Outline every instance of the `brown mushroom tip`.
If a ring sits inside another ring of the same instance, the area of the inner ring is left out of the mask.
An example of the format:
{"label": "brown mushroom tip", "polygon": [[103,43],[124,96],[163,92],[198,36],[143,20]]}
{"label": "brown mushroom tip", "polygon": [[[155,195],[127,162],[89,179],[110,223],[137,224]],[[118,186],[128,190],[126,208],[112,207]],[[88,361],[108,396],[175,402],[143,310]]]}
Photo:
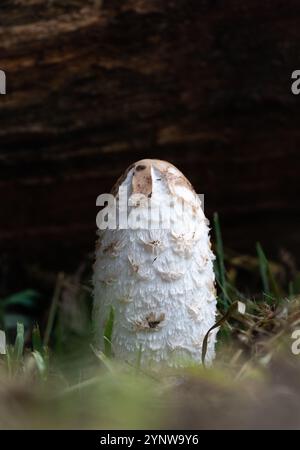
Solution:
{"label": "brown mushroom tip", "polygon": [[183,175],[173,164],[169,162],[164,160],[154,159],[143,159],[136,162],[132,165],[129,167],[131,168],[133,167],[135,171],[140,171],[145,170],[152,167],[162,172],[164,172],[169,170],[173,170],[179,174]]}
{"label": "brown mushroom tip", "polygon": [[171,163],[167,161],[156,159],[142,159],[132,164],[126,169],[124,173],[117,181],[112,191],[115,195],[119,187],[125,180],[128,175],[132,176],[132,192],[145,195],[146,196],[151,197],[154,183],[157,180],[153,180],[153,169],[159,172],[164,180],[165,180],[169,189],[170,193],[175,195],[176,188],[179,186],[183,187],[194,192],[194,190],[191,184],[181,171]]}

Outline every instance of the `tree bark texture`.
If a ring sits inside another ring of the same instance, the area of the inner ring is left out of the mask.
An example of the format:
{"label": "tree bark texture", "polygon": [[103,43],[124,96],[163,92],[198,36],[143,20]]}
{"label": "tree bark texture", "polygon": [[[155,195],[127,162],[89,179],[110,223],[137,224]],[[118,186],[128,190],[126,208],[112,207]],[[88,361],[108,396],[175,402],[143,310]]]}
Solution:
{"label": "tree bark texture", "polygon": [[300,3],[295,0],[250,1],[230,0],[105,0],[101,1],[55,0],[0,0],[0,67],[7,75],[7,95],[0,95],[0,250],[28,260],[33,259],[63,267],[75,266],[83,254],[93,250],[97,195],[109,191],[116,179],[130,163],[146,157],[164,159],[174,163],[192,182],[199,193],[205,193],[206,212],[211,219],[213,211],[219,211],[226,245],[239,250],[250,250],[258,239],[274,254],[283,246],[296,255],[300,248],[299,162],[300,140],[299,114],[300,98],[291,94],[291,72],[300,68]]}

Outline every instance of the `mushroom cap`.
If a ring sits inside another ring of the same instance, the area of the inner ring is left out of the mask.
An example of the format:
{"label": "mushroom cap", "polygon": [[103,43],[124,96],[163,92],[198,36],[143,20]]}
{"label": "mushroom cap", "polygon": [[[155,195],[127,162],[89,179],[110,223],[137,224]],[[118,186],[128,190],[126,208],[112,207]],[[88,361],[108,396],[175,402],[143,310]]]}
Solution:
{"label": "mushroom cap", "polygon": [[162,179],[166,184],[170,195],[171,195],[189,203],[194,207],[199,207],[199,200],[195,191],[192,185],[179,169],[167,161],[155,159],[142,159],[129,166],[121,177],[117,181],[112,190],[112,194],[116,195],[120,186],[121,186],[128,177],[131,177],[131,194],[142,194],[147,197],[151,197],[153,192],[153,188],[157,180],[157,174],[159,174]]}

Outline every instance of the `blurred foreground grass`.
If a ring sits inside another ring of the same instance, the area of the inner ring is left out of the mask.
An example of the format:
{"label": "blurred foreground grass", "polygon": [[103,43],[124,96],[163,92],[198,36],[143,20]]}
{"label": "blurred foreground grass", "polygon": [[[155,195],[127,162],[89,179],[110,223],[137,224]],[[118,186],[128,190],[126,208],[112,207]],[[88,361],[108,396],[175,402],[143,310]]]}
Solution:
{"label": "blurred foreground grass", "polygon": [[[107,325],[106,354],[99,353],[92,345],[90,270],[90,260],[73,275],[58,274],[53,290],[53,298],[44,324],[39,328],[30,317],[30,311],[39,298],[40,293],[30,289],[5,298],[0,303],[0,328],[5,329],[7,336],[6,354],[0,356],[0,428],[96,428],[100,429],[171,428],[191,429],[222,428],[300,428],[300,355],[294,355],[291,348],[293,342],[292,333],[300,327],[300,277],[291,257],[287,253],[280,263],[269,262],[261,245],[257,244],[257,256],[238,255],[231,251],[224,251],[219,220],[216,214],[214,219],[216,263],[215,267],[219,296],[220,327],[216,361],[213,368],[193,367],[150,373],[140,368],[138,364],[134,367],[113,360],[109,339],[113,322],[113,313]],[[242,314],[233,306],[237,301],[245,304],[247,310]]]}

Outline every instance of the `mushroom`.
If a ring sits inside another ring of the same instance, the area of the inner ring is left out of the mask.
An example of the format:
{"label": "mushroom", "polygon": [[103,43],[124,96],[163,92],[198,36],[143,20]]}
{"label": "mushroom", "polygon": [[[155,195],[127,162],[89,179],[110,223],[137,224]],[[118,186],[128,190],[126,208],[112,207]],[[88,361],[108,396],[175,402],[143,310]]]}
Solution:
{"label": "mushroom", "polygon": [[[113,306],[115,312],[111,342],[114,356],[135,365],[138,357],[143,366],[153,368],[161,366],[183,366],[193,363],[201,363],[201,355],[203,340],[209,329],[215,324],[216,306],[215,278],[213,268],[214,255],[211,250],[208,222],[201,206],[201,201],[190,183],[178,169],[168,162],[157,160],[146,159],[137,162],[129,167],[113,188],[117,220],[115,229],[107,228],[98,231],[99,239],[97,243],[93,277],[94,293],[94,307],[93,316],[96,340],[99,346],[103,347],[103,336],[106,322]],[[205,364],[211,364],[215,354],[216,328],[209,335],[205,360]],[[125,206],[128,207],[126,221],[123,215]]]}

